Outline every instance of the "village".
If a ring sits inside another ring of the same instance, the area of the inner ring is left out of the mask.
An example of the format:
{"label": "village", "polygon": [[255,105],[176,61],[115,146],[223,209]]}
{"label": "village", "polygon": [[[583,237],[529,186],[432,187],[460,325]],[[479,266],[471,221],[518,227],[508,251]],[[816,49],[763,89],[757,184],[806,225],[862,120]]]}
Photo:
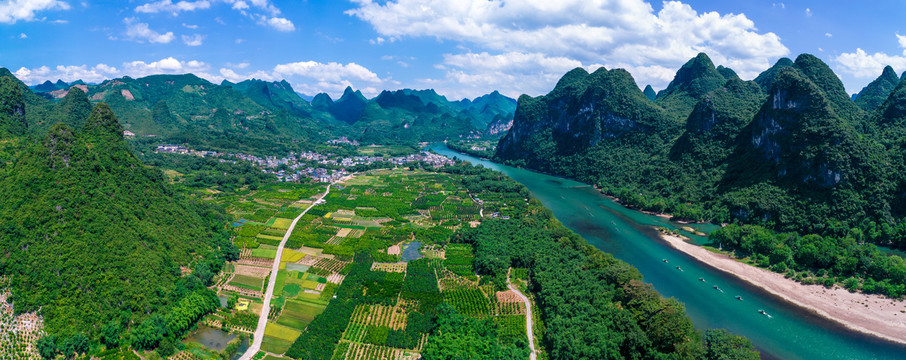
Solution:
{"label": "village", "polygon": [[356,166],[369,165],[380,162],[400,165],[416,162],[423,162],[435,167],[452,165],[453,161],[446,157],[426,151],[397,157],[370,156],[362,156],[340,157],[333,154],[324,154],[308,151],[300,153],[291,152],[284,157],[270,156],[261,157],[242,153],[223,153],[219,152],[189,149],[181,145],[166,144],[157,146],[155,152],[217,158],[222,162],[247,161],[262,169],[263,172],[274,175],[280,182],[299,182],[305,179],[311,179],[317,182],[332,182],[347,176],[351,172],[346,169]]}

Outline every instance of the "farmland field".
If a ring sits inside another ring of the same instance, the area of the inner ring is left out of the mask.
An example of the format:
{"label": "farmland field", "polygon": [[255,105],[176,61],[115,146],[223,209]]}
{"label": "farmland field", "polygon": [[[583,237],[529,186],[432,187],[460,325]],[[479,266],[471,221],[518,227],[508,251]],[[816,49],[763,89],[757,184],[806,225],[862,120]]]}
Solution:
{"label": "farmland field", "polygon": [[293,219],[284,218],[280,218],[278,217],[271,226],[271,227],[279,229],[288,229],[291,224],[293,220]]}
{"label": "farmland field", "polygon": [[264,280],[263,278],[254,277],[245,275],[236,274],[229,284],[232,285],[252,290],[261,291]]}
{"label": "farmland field", "polygon": [[255,248],[257,249],[253,249],[251,253],[253,257],[264,258],[272,259],[275,258],[276,254],[276,249],[269,249]]}
{"label": "farmland field", "polygon": [[[479,282],[474,266],[475,250],[472,245],[450,243],[457,230],[478,218],[479,208],[460,176],[417,170],[374,170],[333,187],[324,204],[312,208],[296,225],[281,256],[274,295],[281,309],[268,323],[262,349],[275,354],[324,360],[339,359],[417,359],[435,324],[438,308],[444,303],[452,305],[459,313],[488,321],[498,329],[501,340],[511,343],[525,333],[523,311],[517,305],[498,301],[497,293],[506,290],[486,281]],[[289,206],[296,202],[277,186],[273,186],[225,206],[239,216],[254,214],[256,223],[246,223],[234,228],[234,244],[244,248],[234,281],[238,287],[261,289],[263,279],[248,277],[250,273],[263,277],[253,266],[264,267],[276,256],[275,248],[298,208]],[[400,261],[401,246],[414,241],[421,242],[424,258],[405,262]],[[503,198],[484,195],[484,206],[496,206]],[[522,330],[517,326],[521,318]]]}

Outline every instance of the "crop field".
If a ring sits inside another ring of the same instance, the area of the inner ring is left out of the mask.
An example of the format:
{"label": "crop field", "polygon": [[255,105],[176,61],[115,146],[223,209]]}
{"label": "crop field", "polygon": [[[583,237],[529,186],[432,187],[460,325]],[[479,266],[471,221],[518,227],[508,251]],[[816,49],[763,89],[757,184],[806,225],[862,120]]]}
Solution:
{"label": "crop field", "polygon": [[[511,293],[477,277],[473,264],[475,257],[472,245],[451,243],[454,233],[478,220],[481,207],[459,175],[398,169],[369,171],[333,188],[323,204],[312,208],[296,225],[281,256],[274,295],[281,306],[279,313],[268,324],[262,350],[275,354],[298,354],[289,347],[305,349],[316,359],[416,359],[434,327],[438,306],[447,302],[463,314],[494,321],[502,339],[515,340],[524,335],[525,308]],[[275,249],[292,220],[321,188],[309,185],[276,184],[227,200],[215,196],[235,218],[251,220],[233,229],[233,241],[240,249],[240,264],[235,267],[235,278],[229,284],[243,289],[254,288],[260,291],[276,253]],[[423,259],[401,262],[402,245],[419,240]],[[492,194],[481,194],[485,214],[505,208]],[[512,277],[525,279],[527,275],[517,269]]]}
{"label": "crop field", "polygon": [[276,249],[272,249],[262,248],[258,247],[260,248],[252,249],[251,253],[251,257],[261,258],[272,259],[276,257]]}
{"label": "crop field", "polygon": [[284,249],[281,255],[281,262],[295,263],[305,257],[305,254],[291,249]]}
{"label": "crop field", "polygon": [[286,352],[289,348],[292,345],[293,341],[289,341],[265,335],[262,341],[261,350],[273,353],[281,354]]}
{"label": "crop field", "polygon": [[326,306],[323,302],[310,300],[304,301],[299,301],[287,300],[281,313],[277,320],[277,324],[296,329],[304,329],[315,317],[323,312]]}
{"label": "crop field", "polygon": [[274,222],[271,226],[274,228],[281,229],[285,230],[289,228],[293,220],[293,219],[277,217]]}
{"label": "crop field", "polygon": [[231,285],[251,290],[261,291],[264,280],[263,278],[242,275],[237,274],[233,278],[228,284]]}
{"label": "crop field", "polygon": [[268,323],[265,329],[265,336],[271,337],[282,340],[289,341],[293,341],[300,335],[300,331],[293,328],[277,324],[272,323]]}
{"label": "crop field", "polygon": [[479,317],[485,316],[489,314],[491,304],[489,299],[480,289],[472,288],[455,288],[443,292],[445,301],[456,307],[459,313]]}
{"label": "crop field", "polygon": [[516,339],[526,339],[526,320],[525,315],[502,315],[494,317],[494,320],[497,324],[499,328],[498,334],[503,340],[511,342]]}
{"label": "crop field", "polygon": [[521,298],[514,292],[509,290],[496,293],[496,309],[495,313],[499,315],[517,315],[526,314],[525,305]]}

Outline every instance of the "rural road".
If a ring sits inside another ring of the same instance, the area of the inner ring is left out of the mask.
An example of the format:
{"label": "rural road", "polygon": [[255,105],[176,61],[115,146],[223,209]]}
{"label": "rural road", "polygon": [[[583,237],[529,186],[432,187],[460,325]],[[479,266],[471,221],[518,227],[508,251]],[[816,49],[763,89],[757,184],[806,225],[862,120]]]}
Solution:
{"label": "rural road", "polygon": [[331,186],[348,178],[347,177],[329,184],[325,193],[314,202],[293,220],[278,247],[276,253],[264,299],[260,315],[251,346],[247,350],[238,360],[250,360],[253,356],[259,352],[263,340],[273,292],[276,284],[276,279],[284,247],[298,221],[312,208],[317,205],[329,194]]}
{"label": "rural road", "polygon": [[517,289],[514,285],[509,282],[509,273],[507,279],[507,284],[508,288],[517,294],[523,301],[526,305],[526,328],[528,340],[530,351],[530,360],[537,360],[537,353],[535,348],[533,334],[532,311],[531,303],[527,297]]}

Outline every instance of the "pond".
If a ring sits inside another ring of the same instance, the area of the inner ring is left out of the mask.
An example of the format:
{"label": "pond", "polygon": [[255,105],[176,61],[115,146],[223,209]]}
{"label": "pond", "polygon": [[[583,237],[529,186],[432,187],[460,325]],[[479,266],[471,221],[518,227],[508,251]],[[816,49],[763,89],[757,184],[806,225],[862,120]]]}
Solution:
{"label": "pond", "polygon": [[226,332],[222,330],[204,326],[199,326],[199,328],[188,336],[185,340],[187,342],[193,342],[201,344],[208,349],[220,352],[224,350],[229,342],[236,338],[238,336]]}
{"label": "pond", "polygon": [[420,249],[422,243],[419,241],[414,241],[404,245],[402,250],[401,259],[403,262],[407,262],[415,260],[424,257],[419,251],[419,247]]}

